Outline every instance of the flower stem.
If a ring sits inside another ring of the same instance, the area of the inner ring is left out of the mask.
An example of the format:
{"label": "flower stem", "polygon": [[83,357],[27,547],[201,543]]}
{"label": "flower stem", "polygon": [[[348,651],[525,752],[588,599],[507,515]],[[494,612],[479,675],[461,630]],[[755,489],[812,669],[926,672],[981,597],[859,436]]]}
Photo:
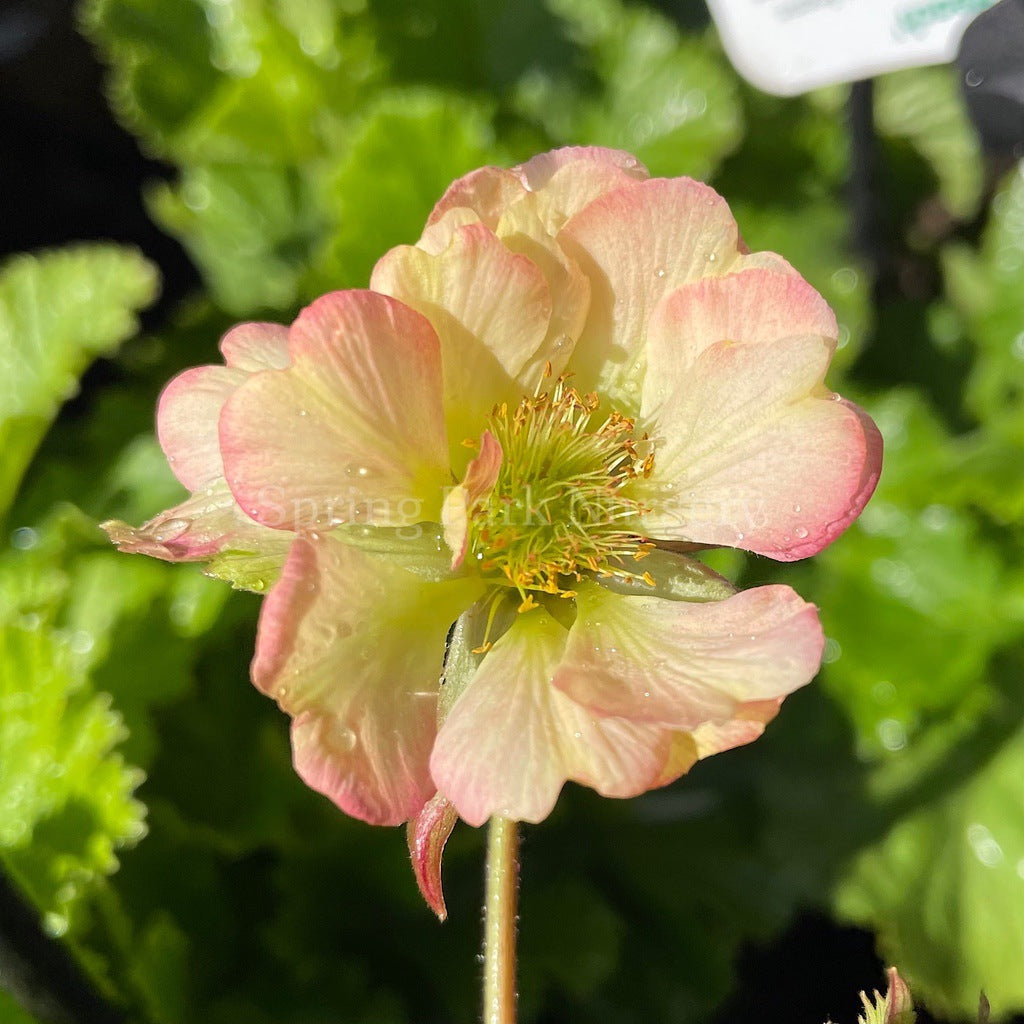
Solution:
{"label": "flower stem", "polygon": [[519,838],[517,822],[494,816],[489,825],[486,877],[484,940],[484,1024],[516,1024],[516,928],[519,866],[518,856]]}

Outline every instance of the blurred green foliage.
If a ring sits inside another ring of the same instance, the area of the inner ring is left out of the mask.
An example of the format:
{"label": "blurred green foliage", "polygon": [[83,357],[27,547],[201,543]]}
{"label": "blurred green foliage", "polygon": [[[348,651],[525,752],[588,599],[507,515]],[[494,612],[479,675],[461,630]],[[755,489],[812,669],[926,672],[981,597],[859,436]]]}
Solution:
{"label": "blurred green foliage", "polygon": [[[984,986],[997,1017],[1024,1009],[1019,953],[1024,945],[1024,580],[1020,521],[1024,508],[1024,174],[1012,171],[990,203],[981,159],[947,68],[904,72],[877,83],[887,231],[881,276],[851,247],[843,89],[786,101],[763,96],[738,82],[696,4],[686,6],[686,29],[651,7],[612,0],[84,0],[81,25],[108,65],[111,104],[145,149],[177,168],[148,194],[153,217],[187,247],[206,288],[159,331],[118,348],[154,291],[153,270],[133,252],[97,246],[12,261],[0,273],[0,503],[9,544],[0,559],[0,861],[106,995],[144,1024],[458,1021],[475,1018],[480,835],[458,828],[445,857],[449,922],[439,929],[414,890],[401,835],[346,820],[291,773],[284,718],[246,682],[258,601],[184,568],[114,554],[94,524],[111,515],[139,522],[179,496],[150,430],[159,386],[180,367],[213,359],[218,335],[235,318],[289,319],[301,303],[332,287],[365,286],[372,263],[390,245],[413,240],[433,202],[452,178],[481,163],[513,161],[557,144],[587,142],[630,148],[657,173],[706,176],[729,198],[748,243],[784,253],[837,308],[842,343],[831,383],[875,414],[888,446],[877,498],[847,535],[811,563],[789,566],[729,556],[722,563],[739,582],[788,581],[819,606],[830,638],[820,682],[790,699],[761,742],[700,765],[674,787],[631,802],[604,801],[571,786],[545,826],[527,831],[522,933],[523,1020],[581,1019],[619,1024],[703,1021],[730,992],[738,949],[776,936],[802,907],[819,907],[876,931],[883,956],[899,964],[919,1000],[948,1017],[971,1015]],[[114,357],[41,441],[58,407],[96,356]],[[0,1021],[27,1021],[0,992]]]}

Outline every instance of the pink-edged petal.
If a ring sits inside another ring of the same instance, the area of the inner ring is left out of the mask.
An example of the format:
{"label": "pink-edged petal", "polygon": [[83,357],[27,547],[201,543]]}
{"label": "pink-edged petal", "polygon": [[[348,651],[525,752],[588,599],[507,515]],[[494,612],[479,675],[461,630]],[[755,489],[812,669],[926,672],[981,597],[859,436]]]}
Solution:
{"label": "pink-edged petal", "polygon": [[801,600],[788,586],[770,586],[744,591],[722,601],[701,603],[646,597],[623,597],[592,583],[578,588],[578,616],[572,626],[563,662],[553,678],[556,687],[597,714],[615,716],[672,729],[695,730],[708,723],[721,727],[735,716],[738,705],[781,698],[810,681],[818,669],[824,642],[815,607]]}
{"label": "pink-edged petal", "polygon": [[157,414],[157,433],[161,446],[176,477],[188,490],[199,491],[224,475],[219,443],[219,416],[226,401],[248,377],[242,370],[216,366],[201,366],[184,371],[172,380],[161,393]]}
{"label": "pink-edged petal", "polygon": [[477,827],[494,815],[536,823],[549,815],[566,780],[576,780],[607,796],[626,797],[644,792],[658,776],[669,750],[666,731],[620,719],[596,717],[550,685],[565,648],[566,630],[540,607],[521,615],[484,658],[465,691],[457,699],[437,736],[430,769],[439,791],[452,801],[462,819]]}
{"label": "pink-edged petal", "polygon": [[635,412],[640,404],[639,383],[644,373],[647,326],[655,306],[669,292],[690,281],[727,272],[738,257],[738,229],[725,201],[708,186],[687,178],[644,180],[604,193],[570,219],[558,236],[569,256],[575,259],[591,282],[591,310],[586,329],[577,346],[574,362],[583,389],[594,387],[627,412]]}
{"label": "pink-edged petal", "polygon": [[109,521],[100,525],[122,552],[139,553],[171,562],[207,560],[226,550],[264,554],[283,560],[293,536],[257,524],[242,512],[224,483],[220,481],[203,491],[192,495],[184,502],[162,513],[138,528],[119,521]]}
{"label": "pink-edged petal", "polygon": [[782,698],[775,700],[755,701],[737,705],[732,718],[721,724],[705,723],[691,732],[679,731],[672,733],[671,748],[657,785],[666,786],[688,772],[698,760],[754,741],[762,735],[766,726],[777,714],[782,702]]}
{"label": "pink-edged petal", "polygon": [[538,154],[512,170],[531,192],[551,189],[554,177],[567,167],[571,167],[577,174],[584,176],[593,168],[606,174],[611,187],[633,180],[643,180],[649,176],[646,168],[636,157],[626,151],[598,146],[567,146]]}
{"label": "pink-edged petal", "polygon": [[220,344],[227,366],[201,366],[183,372],[169,383],[160,397],[157,415],[157,433],[172,470],[182,484],[195,492],[224,477],[219,444],[219,417],[224,404],[237,388],[248,379],[250,372],[288,366],[287,328],[274,324],[248,323],[236,326],[225,334]]}
{"label": "pink-edged petal", "polygon": [[416,247],[432,255],[439,255],[447,249],[458,230],[468,225],[481,222],[480,216],[472,210],[462,207],[456,207],[447,211],[440,219],[426,227],[417,242]]}
{"label": "pink-edged petal", "polygon": [[745,702],[737,706],[732,718],[723,723],[706,723],[693,731],[693,736],[700,759],[753,742],[763,734],[765,728],[778,714],[783,698]]}
{"label": "pink-edged petal", "polygon": [[519,176],[509,170],[495,167],[485,167],[473,171],[453,183],[436,204],[427,221],[428,228],[436,224],[451,210],[462,208],[472,210],[482,222],[493,228],[505,208],[525,194],[526,188]]}
{"label": "pink-edged petal", "polygon": [[476,223],[457,229],[447,250],[435,256],[413,246],[400,246],[386,254],[375,267],[371,281],[373,289],[396,298],[424,315],[432,324],[440,340],[444,370],[444,392],[450,442],[457,447],[465,437],[476,437],[487,414],[500,401],[518,401],[522,391],[516,380],[544,342],[552,311],[551,295],[542,272],[528,259],[509,250],[486,225]]}
{"label": "pink-edged petal", "polygon": [[666,296],[653,313],[648,329],[648,371],[644,380],[641,416],[645,419],[656,413],[666,399],[688,380],[694,363],[709,346],[721,341],[764,344],[795,336],[813,335],[828,340],[830,352],[838,333],[835,316],[819,293],[799,276],[762,269],[750,269],[720,277],[710,277],[684,286]]}
{"label": "pink-edged petal", "polygon": [[643,518],[644,531],[653,538],[735,546],[785,561],[805,557],[824,548],[856,517],[874,488],[880,469],[882,439],[866,415],[828,392],[821,382],[831,354],[831,341],[808,335],[763,344],[720,341],[707,347],[689,368],[686,378],[665,401],[649,429],[656,443],[654,473],[637,488],[653,510]]}
{"label": "pink-edged petal", "polygon": [[249,372],[267,369],[284,369],[290,362],[288,347],[288,328],[277,324],[256,322],[239,324],[227,332],[220,341],[220,348],[227,366]]}
{"label": "pink-edged petal", "polygon": [[445,541],[453,554],[451,567],[454,571],[462,564],[467,549],[469,516],[476,504],[491,491],[497,479],[503,457],[501,445],[490,431],[485,430],[481,436],[480,453],[470,461],[462,483],[453,488],[445,500],[442,512],[442,520]]}
{"label": "pink-edged petal", "polygon": [[423,317],[394,299],[366,291],[350,291],[327,294],[302,312],[290,330],[291,368],[256,373],[229,398],[220,417],[220,439],[227,483],[248,515],[270,527],[300,530],[351,521],[397,526],[437,518],[448,477],[448,455],[441,400],[440,348],[432,327]]}
{"label": "pink-edged petal", "polygon": [[555,235],[567,220],[596,198],[616,188],[649,178],[647,170],[635,157],[627,152],[599,147],[566,147],[536,156],[513,170],[522,180],[531,193],[530,202],[548,232]]}
{"label": "pink-edged petal", "polygon": [[502,243],[512,251],[528,258],[545,277],[551,299],[551,313],[545,338],[527,365],[520,370],[518,378],[525,394],[533,393],[547,371],[555,378],[565,369],[585,324],[589,308],[590,284],[588,279],[572,260],[568,258],[542,221],[535,202],[525,201],[514,205],[504,212],[495,230]]}
{"label": "pink-edged petal", "polygon": [[453,805],[445,798],[437,793],[407,825],[407,842],[415,878],[421,895],[441,922],[448,916],[443,893],[441,868],[444,848],[458,820],[458,815]]}
{"label": "pink-edged petal", "polygon": [[253,683],[293,716],[292,740],[295,769],[308,785],[332,799],[345,812],[373,824],[398,824],[418,813],[434,792],[427,765],[436,729],[438,680],[441,673],[448,627],[477,594],[476,585],[463,581],[428,583],[392,563],[372,558],[330,537],[297,539],[279,578],[263,604],[252,671]]}

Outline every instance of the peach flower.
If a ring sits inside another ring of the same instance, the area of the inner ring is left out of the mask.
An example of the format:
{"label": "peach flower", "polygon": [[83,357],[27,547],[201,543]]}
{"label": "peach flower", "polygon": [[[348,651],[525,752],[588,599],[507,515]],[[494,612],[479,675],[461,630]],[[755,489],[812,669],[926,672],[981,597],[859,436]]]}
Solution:
{"label": "peach flower", "polygon": [[159,409],[159,440],[193,498],[141,528],[106,524],[120,547],[174,560],[213,558],[213,572],[256,590],[272,582],[260,619],[252,681],[291,715],[295,769],[349,815],[388,825],[426,814],[421,846],[458,816],[478,826],[494,814],[535,823],[547,816],[567,779],[622,798],[669,783],[703,757],[756,739],[788,693],[810,681],[820,664],[823,638],[815,609],[783,585],[738,592],[689,555],[703,546],[733,546],[784,561],[805,557],[828,545],[860,512],[878,479],[882,444],[872,421],[822,383],[837,339],[835,318],[821,297],[779,256],[746,252],[726,203],[709,187],[688,179],[654,179],[627,153],[565,148],[510,170],[483,168],[454,183],[438,203],[418,244],[394,248],[376,265],[370,290],[331,292],[301,312],[291,328],[243,324],[221,343],[227,366],[191,369],[169,385]]}

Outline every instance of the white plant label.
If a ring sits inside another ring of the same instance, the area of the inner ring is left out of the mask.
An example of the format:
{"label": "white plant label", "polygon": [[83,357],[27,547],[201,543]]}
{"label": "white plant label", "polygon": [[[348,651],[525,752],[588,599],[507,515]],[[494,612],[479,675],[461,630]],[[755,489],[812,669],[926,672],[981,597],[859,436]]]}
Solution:
{"label": "white plant label", "polygon": [[794,95],[817,87],[869,77],[902,68],[953,61],[964,29],[980,12],[992,6],[997,0],[707,0],[729,58],[740,73],[755,86],[777,95]]}

